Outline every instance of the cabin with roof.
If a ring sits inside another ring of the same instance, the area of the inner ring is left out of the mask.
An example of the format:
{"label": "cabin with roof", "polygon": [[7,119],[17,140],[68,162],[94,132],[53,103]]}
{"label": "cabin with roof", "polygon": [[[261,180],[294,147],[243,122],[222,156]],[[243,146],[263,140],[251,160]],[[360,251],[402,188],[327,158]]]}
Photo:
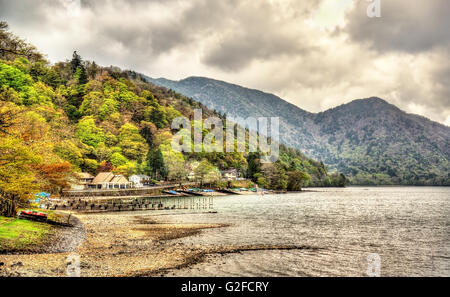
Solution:
{"label": "cabin with roof", "polygon": [[221,171],[223,181],[224,180],[230,181],[239,180],[240,178],[240,173],[237,169],[233,168],[232,169],[224,170]]}
{"label": "cabin with roof", "polygon": [[92,183],[95,177],[88,173],[80,172],[82,173],[76,173],[75,175],[75,179],[71,181],[71,189],[74,190],[84,190],[88,188],[88,185]]}
{"label": "cabin with roof", "polygon": [[102,172],[97,175],[89,185],[88,184],[89,189],[128,189],[133,187],[133,183],[129,182],[125,176],[121,175],[115,175],[111,172]]}

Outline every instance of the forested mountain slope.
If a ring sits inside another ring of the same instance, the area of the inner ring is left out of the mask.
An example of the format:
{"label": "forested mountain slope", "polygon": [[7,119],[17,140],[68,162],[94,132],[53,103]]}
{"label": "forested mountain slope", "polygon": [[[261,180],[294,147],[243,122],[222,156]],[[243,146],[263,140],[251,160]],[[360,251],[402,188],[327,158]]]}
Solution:
{"label": "forested mountain slope", "polygon": [[426,185],[450,185],[450,128],[422,117],[407,113],[379,98],[362,99],[316,114],[307,112],[289,103],[274,95],[207,78],[192,77],[179,81],[172,81],[165,79],[152,79],[147,77],[148,81],[182,93],[221,113],[235,117],[262,116],[279,116],[281,125],[281,142],[291,147],[301,150],[309,157],[320,160],[331,167],[349,176],[353,184],[403,184]]}
{"label": "forested mountain slope", "polygon": [[[204,118],[219,115],[192,99],[170,90],[148,83],[139,74],[113,67],[102,67],[93,62],[85,61],[75,52],[69,60],[52,65],[32,46],[8,32],[6,23],[0,23],[0,188],[1,208],[5,201],[11,201],[37,191],[45,190],[56,193],[67,187],[75,172],[89,172],[93,174],[110,171],[127,176],[135,174],[148,174],[156,180],[166,180],[181,181],[186,179],[190,169],[194,170],[197,181],[224,186],[219,170],[235,168],[250,180],[268,188],[297,190],[306,185],[345,185],[345,178],[338,174],[328,174],[325,165],[304,156],[301,152],[281,146],[280,159],[274,164],[260,165],[260,153],[223,153],[219,152],[181,153],[172,149],[171,142],[175,131],[171,129],[172,119],[182,116],[192,120],[194,109],[202,109]],[[203,129],[203,136],[210,131]]]}

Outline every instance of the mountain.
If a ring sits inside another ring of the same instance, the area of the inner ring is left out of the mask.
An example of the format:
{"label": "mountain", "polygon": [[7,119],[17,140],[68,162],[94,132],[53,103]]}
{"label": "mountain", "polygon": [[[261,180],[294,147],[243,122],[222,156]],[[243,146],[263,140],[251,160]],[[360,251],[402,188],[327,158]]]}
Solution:
{"label": "mountain", "polygon": [[[313,118],[314,114],[305,111],[296,106],[285,101],[275,95],[212,79],[199,77],[190,77],[180,81],[173,81],[162,78],[158,79],[146,78],[149,82],[168,88],[187,96],[222,114],[227,114],[228,116],[245,118],[251,116],[280,117],[280,122],[282,139],[285,144],[294,147],[301,147],[308,155],[319,149],[313,136],[311,129],[314,123]],[[304,133],[297,133],[300,129]],[[238,121],[239,125],[243,123]]]}
{"label": "mountain", "polygon": [[[344,186],[348,182],[344,175],[334,172],[329,175],[324,164],[307,157],[299,151],[280,145],[279,160],[273,163],[261,163],[263,154],[258,152],[207,152],[207,142],[201,152],[180,152],[172,148],[172,140],[175,133],[181,132],[171,128],[173,120],[181,116],[193,120],[194,109],[202,109],[204,117],[223,117],[202,104],[171,90],[149,83],[138,73],[114,67],[102,67],[91,61],[84,61],[78,53],[74,52],[71,60],[51,64],[32,46],[6,30],[3,24],[0,28],[0,214],[15,215],[18,201],[28,201],[30,194],[43,191],[59,194],[81,172],[96,174],[100,172],[112,172],[126,176],[137,174],[146,174],[158,181],[163,180],[177,182],[190,178],[209,187],[253,187],[257,185],[268,189],[297,191],[306,186]],[[230,181],[223,180],[220,170],[237,169],[248,180]],[[182,134],[188,137],[190,131],[185,129]],[[212,129],[202,129],[206,135]]]}
{"label": "mountain", "polygon": [[287,102],[275,95],[208,78],[198,77],[191,77],[178,81],[173,81],[162,78],[156,79],[145,77],[148,81],[184,94],[223,114],[245,118],[249,116],[280,117],[280,142],[304,152],[308,156],[325,162],[330,168],[339,170],[350,177],[353,184],[400,184],[423,185],[450,185],[450,128],[420,116],[407,113],[379,98],[360,99],[320,113],[311,113]]}

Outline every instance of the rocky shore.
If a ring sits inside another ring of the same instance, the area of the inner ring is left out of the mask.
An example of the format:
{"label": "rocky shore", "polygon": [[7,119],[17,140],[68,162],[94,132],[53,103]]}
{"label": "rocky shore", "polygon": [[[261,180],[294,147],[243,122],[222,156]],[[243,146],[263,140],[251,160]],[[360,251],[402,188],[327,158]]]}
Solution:
{"label": "rocky shore", "polygon": [[78,255],[80,259],[81,276],[163,276],[169,271],[190,266],[204,260],[207,255],[266,249],[301,249],[305,247],[279,246],[225,246],[211,247],[187,246],[172,239],[195,235],[208,228],[221,228],[227,226],[219,224],[177,224],[164,222],[160,217],[134,212],[121,213],[77,214],[76,218],[72,217],[71,221],[74,227],[59,230],[59,234],[52,245],[46,249],[36,253],[22,254],[0,255],[0,276],[49,276],[67,276],[68,255]]}
{"label": "rocky shore", "polygon": [[72,254],[80,255],[82,276],[130,276],[146,274],[179,266],[189,262],[196,258],[200,251],[187,248],[177,244],[171,244],[169,240],[197,234],[203,229],[223,227],[223,225],[198,224],[167,224],[153,219],[151,215],[143,215],[132,212],[119,214],[115,213],[76,215],[76,218],[72,216],[71,222],[75,227],[58,229],[56,235],[52,235],[52,244],[24,254],[6,254],[0,255],[0,276],[67,276],[67,257]]}

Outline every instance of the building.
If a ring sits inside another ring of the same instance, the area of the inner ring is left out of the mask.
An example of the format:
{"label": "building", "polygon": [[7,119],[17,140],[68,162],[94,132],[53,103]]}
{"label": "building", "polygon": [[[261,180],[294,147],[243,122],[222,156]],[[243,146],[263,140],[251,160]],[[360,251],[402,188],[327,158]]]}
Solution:
{"label": "building", "polygon": [[187,179],[190,181],[194,181],[196,178],[195,172],[192,170],[193,171],[189,171],[187,175]]}
{"label": "building", "polygon": [[231,169],[221,171],[222,179],[229,181],[236,180],[240,179],[240,172],[236,169],[233,168]]}
{"label": "building", "polygon": [[195,169],[198,167],[200,163],[198,161],[194,161],[187,164],[187,176],[186,176],[189,181],[194,181],[196,180]]}
{"label": "building", "polygon": [[88,188],[88,185],[92,183],[95,177],[88,173],[76,173],[75,175],[75,179],[71,184],[71,189],[76,190],[83,190]]}
{"label": "building", "polygon": [[133,183],[129,182],[125,176],[121,175],[115,175],[111,172],[102,172],[97,175],[89,185],[88,184],[89,189],[128,189],[133,187]]}
{"label": "building", "polygon": [[151,186],[153,185],[152,179],[149,176],[145,175],[134,175],[129,178],[129,181],[133,183],[135,187],[139,188]]}
{"label": "building", "polygon": [[80,183],[87,184],[92,183],[94,179],[94,176],[88,173],[77,173],[78,181],[79,179]]}

